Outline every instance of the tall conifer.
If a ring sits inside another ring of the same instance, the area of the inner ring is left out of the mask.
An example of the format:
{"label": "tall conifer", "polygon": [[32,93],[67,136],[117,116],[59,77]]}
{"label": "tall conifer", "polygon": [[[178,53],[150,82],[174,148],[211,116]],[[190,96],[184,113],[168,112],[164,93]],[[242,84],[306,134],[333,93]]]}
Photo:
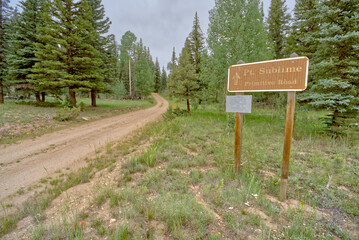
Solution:
{"label": "tall conifer", "polygon": [[0,104],[4,103],[4,85],[6,78],[7,72],[7,68],[5,60],[5,51],[7,43],[6,40],[5,35],[5,31],[6,21],[8,20],[10,12],[9,4],[9,0],[0,0]]}
{"label": "tall conifer", "polygon": [[293,22],[291,28],[286,51],[287,55],[295,52],[300,56],[307,56],[311,60],[315,51],[317,46],[316,42],[312,40],[310,36],[314,32],[318,30],[319,24],[314,17],[316,15],[318,0],[297,0],[293,12]]}
{"label": "tall conifer", "polygon": [[189,41],[187,37],[186,41],[185,46],[182,50],[179,60],[178,66],[174,67],[174,68],[168,83],[168,89],[170,90],[171,94],[177,97],[184,98],[186,99],[187,111],[190,112],[190,100],[196,99],[196,95],[198,88],[198,81],[197,83],[198,78],[191,56],[191,51]]}
{"label": "tall conifer", "polygon": [[[8,56],[9,70],[9,77],[12,79],[11,84],[18,90],[22,90],[34,92],[36,97],[36,101],[40,102],[40,91],[44,91],[45,89],[34,86],[29,83],[29,76],[32,72],[33,67],[38,60],[35,55],[36,45],[39,41],[37,37],[39,28],[42,23],[41,18],[41,12],[44,0],[25,0],[20,2],[20,4],[22,11],[13,23],[13,31],[10,33],[9,46],[10,47]],[[43,95],[43,102],[44,100],[44,93]]]}
{"label": "tall conifer", "polygon": [[285,0],[271,0],[271,5],[270,5],[268,17],[269,33],[270,40],[272,41],[274,48],[274,56],[276,59],[283,58],[285,55],[286,42],[287,34],[289,30],[290,16],[287,12],[288,12],[288,8],[285,4]]}
{"label": "tall conifer", "polygon": [[48,88],[58,88],[67,87],[69,92],[69,104],[76,107],[76,97],[75,92],[80,90],[97,89],[101,89],[105,87],[102,81],[101,71],[100,67],[102,63],[99,52],[90,44],[95,40],[97,35],[90,20],[92,16],[91,10],[86,0],[82,0],[78,2],[71,0],[47,0],[43,12],[42,18],[44,25],[39,29],[40,33],[38,37],[42,43],[36,44],[37,47],[36,56],[40,61],[34,65],[34,74],[31,75],[32,83],[40,86],[44,86]]}
{"label": "tall conifer", "polygon": [[191,48],[191,54],[193,58],[196,71],[197,74],[199,74],[200,70],[201,59],[201,55],[204,49],[204,38],[203,33],[200,26],[199,19],[197,12],[196,11],[194,19],[192,30],[189,36],[189,40]]}
{"label": "tall conifer", "polygon": [[167,89],[167,72],[166,72],[164,67],[162,68],[161,79],[161,91],[163,91]]}
{"label": "tall conifer", "polygon": [[175,47],[173,47],[172,55],[171,60],[172,61],[167,64],[167,68],[170,72],[170,74],[171,74],[174,68],[177,64],[177,60],[176,55]]}
{"label": "tall conifer", "polygon": [[137,96],[141,98],[150,95],[153,90],[154,90],[154,86],[155,84],[153,76],[153,72],[145,55],[145,51],[139,51],[138,59],[137,59],[135,67],[135,76],[136,74],[135,83],[135,91]]}
{"label": "tall conifer", "polygon": [[[111,64],[112,54],[108,54],[107,47],[111,42],[113,40],[113,36],[104,36],[108,33],[111,23],[108,17],[105,16],[105,10],[101,0],[87,0],[92,12],[92,16],[90,20],[97,36],[98,37],[93,40],[92,44],[95,48],[100,54],[103,65],[99,67],[103,69],[102,73],[104,77],[104,81],[110,84],[112,79],[111,76]],[[92,106],[96,106],[96,94],[100,91],[106,90],[106,88],[100,88],[96,87],[91,90],[91,98]]]}
{"label": "tall conifer", "polygon": [[106,73],[106,77],[108,80],[109,84],[116,84],[117,81],[119,81],[119,48],[115,38],[115,35],[112,34],[107,37],[108,38],[108,42],[105,48],[104,52],[106,56],[104,59],[105,61],[106,68],[108,72]]}
{"label": "tall conifer", "polygon": [[319,22],[319,29],[311,34],[311,38],[318,46],[313,58],[312,65],[313,85],[311,89],[305,93],[302,99],[310,102],[311,105],[318,108],[326,108],[331,112],[328,124],[332,131],[342,131],[350,126],[352,120],[356,118],[355,123],[358,123],[359,101],[359,80],[358,76],[359,72],[359,2],[355,0],[340,1],[338,0],[324,0],[318,6],[316,14],[313,20]]}
{"label": "tall conifer", "polygon": [[160,92],[161,88],[161,71],[159,63],[158,58],[156,58],[155,67],[154,80],[155,84],[154,89],[155,92]]}

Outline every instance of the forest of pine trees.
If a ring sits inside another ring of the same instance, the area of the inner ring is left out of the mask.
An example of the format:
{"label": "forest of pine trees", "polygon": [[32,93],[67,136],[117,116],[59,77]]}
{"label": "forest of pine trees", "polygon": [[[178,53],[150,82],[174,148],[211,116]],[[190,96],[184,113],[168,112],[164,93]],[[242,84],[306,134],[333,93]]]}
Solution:
{"label": "forest of pine trees", "polygon": [[154,63],[149,48],[142,44],[142,40],[137,44],[135,35],[130,32],[125,33],[119,45],[113,34],[108,34],[111,23],[110,19],[105,15],[105,10],[101,0],[22,0],[15,9],[9,6],[9,0],[0,0],[0,103],[4,103],[4,97],[15,98],[27,98],[34,96],[37,103],[44,102],[46,95],[67,99],[69,106],[77,106],[77,95],[86,94],[91,97],[91,105],[96,107],[96,99],[99,94],[119,98],[141,98],[146,97],[154,91],[159,92],[167,88],[167,74],[164,69],[161,70],[158,60]]}

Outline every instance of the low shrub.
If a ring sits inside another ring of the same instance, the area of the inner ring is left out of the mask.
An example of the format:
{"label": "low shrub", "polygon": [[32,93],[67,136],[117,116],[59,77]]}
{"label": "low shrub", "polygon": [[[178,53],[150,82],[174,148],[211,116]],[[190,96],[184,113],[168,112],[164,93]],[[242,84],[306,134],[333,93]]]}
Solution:
{"label": "low shrub", "polygon": [[70,121],[75,119],[79,116],[80,112],[80,108],[73,108],[65,107],[61,109],[60,108],[57,112],[56,110],[56,115],[54,117],[55,120],[60,121]]}

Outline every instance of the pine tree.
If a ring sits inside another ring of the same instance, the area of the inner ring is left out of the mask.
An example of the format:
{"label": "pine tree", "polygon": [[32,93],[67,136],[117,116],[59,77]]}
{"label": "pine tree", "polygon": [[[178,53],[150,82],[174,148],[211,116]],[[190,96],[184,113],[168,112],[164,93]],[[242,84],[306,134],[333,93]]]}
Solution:
{"label": "pine tree", "polygon": [[[111,45],[111,40],[112,42],[114,36],[108,35],[110,36],[105,36],[106,33],[108,33],[111,23],[108,17],[105,16],[105,10],[101,0],[87,0],[92,12],[92,16],[90,20],[95,31],[97,36],[91,44],[94,46],[97,51],[101,54],[101,58],[103,65],[99,67],[103,68],[104,81],[110,84],[112,80],[111,73],[111,63],[112,57],[107,50],[107,46]],[[96,97],[97,93],[102,90],[99,88],[91,89],[92,106],[96,106]],[[103,91],[107,88],[102,88]]]}
{"label": "pine tree", "polygon": [[171,60],[172,61],[167,64],[167,68],[170,72],[170,75],[177,64],[177,60],[176,56],[175,47],[173,47],[172,55]]}
{"label": "pine tree", "polygon": [[204,38],[203,33],[200,27],[199,18],[197,13],[196,11],[195,16],[193,23],[192,31],[189,36],[189,40],[191,48],[191,54],[193,58],[195,69],[197,74],[200,74],[201,55],[204,49]]}
{"label": "pine tree", "polygon": [[12,46],[12,39],[17,35],[18,29],[18,23],[19,13],[17,7],[14,9],[10,8],[10,13],[8,19],[6,20],[4,29],[3,34],[4,38],[3,59],[2,65],[4,70],[3,74],[4,74],[3,82],[4,94],[5,95],[6,91],[9,95],[13,92],[11,89],[13,83],[13,79],[11,75],[10,76],[11,67],[10,63],[11,55],[13,54],[14,50]]}
{"label": "pine tree", "polygon": [[202,81],[200,81],[199,74],[200,76],[201,64],[201,59],[204,49],[204,38],[202,30],[201,31],[198,15],[196,11],[194,19],[192,30],[188,37],[189,41],[188,40],[190,51],[191,57],[193,64],[195,68],[198,79],[197,80],[198,86],[197,93],[199,104],[201,104],[202,100],[202,90],[206,88],[206,82]]}
{"label": "pine tree", "polygon": [[167,89],[167,72],[166,72],[164,67],[162,68],[161,79],[161,91],[163,91]]}
{"label": "pine tree", "polygon": [[9,4],[9,0],[0,0],[0,104],[4,103],[4,84],[6,80],[7,70],[7,68],[5,60],[5,51],[7,43],[5,40],[6,39],[5,35],[5,31],[6,21],[8,20],[10,12]]}
{"label": "pine tree", "polygon": [[201,65],[201,69],[199,77],[200,81],[206,84],[206,87],[201,91],[203,100],[215,102],[218,102],[218,89],[216,89],[217,85],[217,77],[215,76],[215,72],[213,71],[214,67],[212,64],[214,64],[214,61],[209,56],[207,51],[204,51],[202,55]]}
{"label": "pine tree", "polygon": [[[43,4],[43,0],[26,0],[19,3],[22,9],[21,14],[13,20],[13,28],[10,34],[8,59],[9,69],[9,78],[12,80],[11,83],[17,90],[22,90],[34,92],[36,97],[36,101],[40,103],[40,90],[44,89],[34,88],[29,82],[29,76],[32,72],[33,67],[38,60],[35,55],[36,45],[39,41],[37,37],[38,33],[38,29],[42,23],[41,18],[41,11]],[[45,97],[43,93],[43,102]]]}
{"label": "pine tree", "polygon": [[285,4],[285,0],[271,0],[271,4],[269,10],[268,18],[269,32],[269,36],[274,46],[274,56],[276,59],[283,58],[285,54],[286,43],[286,39],[289,28],[290,15],[287,13],[288,9]]}
{"label": "pine tree", "polygon": [[155,82],[154,91],[158,93],[159,91],[160,93],[161,87],[161,71],[159,63],[158,58],[156,58],[155,68],[154,81]]}
{"label": "pine tree", "polygon": [[311,60],[315,51],[317,46],[314,41],[310,40],[311,33],[317,31],[319,26],[318,22],[313,19],[316,14],[316,7],[318,4],[318,0],[297,0],[293,12],[293,25],[292,23],[290,34],[288,38],[288,42],[286,51],[287,55],[289,55],[294,52],[301,56],[307,56]]}
{"label": "pine tree", "polygon": [[186,99],[187,107],[187,111],[190,112],[190,100],[195,99],[198,87],[198,77],[196,73],[195,68],[192,61],[190,52],[191,52],[188,38],[186,40],[185,47],[183,48],[180,56],[178,65],[174,68],[168,83],[168,89],[170,90],[171,94],[177,97],[184,98]]}
{"label": "pine tree", "polygon": [[359,2],[355,0],[340,1],[338,0],[325,0],[319,5],[313,20],[319,22],[319,29],[311,34],[311,38],[318,46],[317,50],[314,55],[312,63],[313,87],[302,96],[302,100],[310,101],[311,105],[318,108],[325,108],[331,111],[330,117],[328,124],[332,131],[342,131],[350,126],[350,120],[358,117],[359,105],[359,81],[358,77],[359,71],[359,14]]}
{"label": "pine tree", "polygon": [[120,73],[119,64],[119,50],[118,45],[115,38],[115,35],[112,34],[108,36],[109,43],[108,41],[108,43],[104,50],[106,57],[104,58],[107,71],[105,79],[106,77],[109,81],[108,82],[109,85],[117,84],[119,80]]}
{"label": "pine tree", "polygon": [[135,76],[136,74],[135,83],[135,87],[136,95],[140,97],[140,98],[145,97],[151,94],[151,93],[154,89],[154,85],[155,85],[153,77],[153,73],[151,67],[150,68],[147,58],[146,60],[145,52],[139,52],[139,54],[135,67]]}
{"label": "pine tree", "polygon": [[34,74],[30,75],[32,84],[42,88],[58,89],[59,88],[67,87],[69,92],[69,102],[71,106],[76,106],[76,98],[75,91],[94,89],[102,89],[106,87],[102,81],[101,71],[100,67],[102,63],[99,52],[90,44],[96,39],[97,35],[90,20],[92,16],[91,9],[85,0],[77,2],[73,0],[47,0],[45,3],[42,18],[44,25],[39,28],[40,33],[38,37],[41,43],[36,44],[37,47],[36,56],[40,61],[35,64],[33,70]]}

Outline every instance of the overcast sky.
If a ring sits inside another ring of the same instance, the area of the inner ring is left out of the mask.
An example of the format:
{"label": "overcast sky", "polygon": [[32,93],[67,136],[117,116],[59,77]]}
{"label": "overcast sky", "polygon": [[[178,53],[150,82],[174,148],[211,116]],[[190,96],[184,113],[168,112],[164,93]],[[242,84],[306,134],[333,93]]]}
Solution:
{"label": "overcast sky", "polygon": [[[192,29],[193,21],[195,13],[197,10],[203,33],[206,34],[208,27],[208,11],[214,8],[215,0],[102,0],[106,13],[112,22],[110,33],[115,34],[118,43],[120,43],[121,38],[124,33],[129,30],[137,36],[138,40],[142,37],[144,45],[149,46],[154,62],[157,56],[161,65],[166,67],[171,58],[173,46],[175,47],[177,56],[184,45],[185,39]],[[287,5],[290,11],[294,8],[295,0],[287,0]],[[270,4],[270,0],[263,0],[266,15]],[[10,0],[10,4],[14,6],[20,1],[18,0]]]}

